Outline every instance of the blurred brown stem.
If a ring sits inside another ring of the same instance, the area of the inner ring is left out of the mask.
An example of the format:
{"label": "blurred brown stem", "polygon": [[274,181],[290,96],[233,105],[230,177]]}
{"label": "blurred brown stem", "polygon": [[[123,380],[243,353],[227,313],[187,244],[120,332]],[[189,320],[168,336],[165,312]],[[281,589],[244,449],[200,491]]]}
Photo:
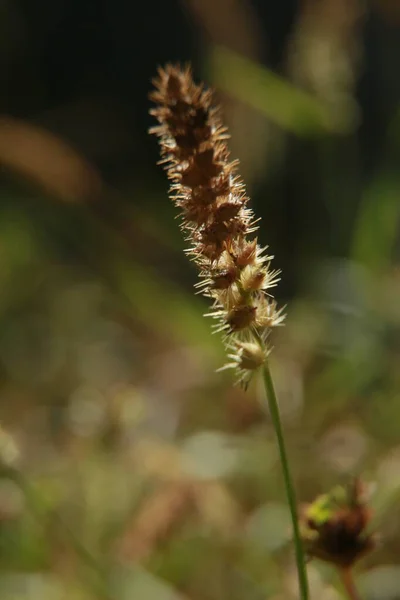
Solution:
{"label": "blurred brown stem", "polygon": [[340,573],[341,579],[344,587],[350,600],[361,600],[355,585],[351,569],[350,567],[346,568],[341,568]]}

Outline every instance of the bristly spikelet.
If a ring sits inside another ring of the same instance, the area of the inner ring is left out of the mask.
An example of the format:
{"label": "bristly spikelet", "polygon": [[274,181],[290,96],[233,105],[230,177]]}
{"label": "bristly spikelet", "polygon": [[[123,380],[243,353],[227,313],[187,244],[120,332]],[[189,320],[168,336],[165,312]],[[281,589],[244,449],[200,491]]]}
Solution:
{"label": "bristly spikelet", "polygon": [[151,112],[160,124],[150,130],[159,137],[163,166],[171,182],[170,195],[181,213],[182,227],[186,232],[190,247],[187,252],[199,268],[201,280],[197,286],[202,293],[214,301],[210,315],[217,319],[216,331],[224,332],[227,348],[234,353],[229,355],[232,360],[226,367],[236,367],[241,382],[246,384],[254,371],[264,363],[267,355],[266,341],[270,328],[282,324],[284,316],[268,292],[279,280],[279,272],[270,270],[271,256],[264,255],[265,248],[260,248],[256,238],[248,239],[257,229],[253,213],[247,206],[248,200],[244,185],[237,173],[238,161],[231,161],[227,141],[229,136],[221,121],[219,108],[214,106],[212,92],[193,82],[191,68],[169,65],[158,70],[158,77],[153,81],[155,88],[150,97],[157,105]]}

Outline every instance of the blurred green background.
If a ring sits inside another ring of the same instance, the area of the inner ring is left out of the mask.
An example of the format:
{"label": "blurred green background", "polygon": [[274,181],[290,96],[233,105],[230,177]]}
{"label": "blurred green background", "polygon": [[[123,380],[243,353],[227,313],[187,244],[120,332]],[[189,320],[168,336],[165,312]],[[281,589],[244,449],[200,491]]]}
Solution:
{"label": "blurred green background", "polygon": [[[400,180],[400,3],[396,0],[204,0],[133,2],[126,0],[3,0],[0,7],[0,165],[0,600],[284,600],[296,597],[297,589],[288,515],[272,426],[259,409],[260,384],[256,381],[247,393],[233,386],[230,374],[214,372],[225,361],[222,345],[203,316],[208,304],[192,291],[197,275],[183,253],[184,246],[158,161],[157,142],[147,135],[150,81],[160,63],[192,61],[196,77],[215,87],[231,132],[233,157],[238,157],[256,215],[263,218],[259,237],[275,256],[274,267],[283,269],[277,299],[287,306],[287,325],[276,333],[271,357],[299,499],[302,503],[357,474],[370,483],[380,546],[358,568],[356,579],[365,600],[400,600],[400,272],[399,268]],[[313,600],[336,600],[343,596],[335,571],[313,561],[309,567]]]}

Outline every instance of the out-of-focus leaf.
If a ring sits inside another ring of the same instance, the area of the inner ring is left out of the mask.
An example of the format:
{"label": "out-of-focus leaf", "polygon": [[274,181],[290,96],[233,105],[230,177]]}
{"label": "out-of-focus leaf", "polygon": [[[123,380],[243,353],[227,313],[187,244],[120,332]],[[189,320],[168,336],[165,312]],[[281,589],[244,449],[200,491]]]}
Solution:
{"label": "out-of-focus leaf", "polygon": [[287,507],[279,503],[269,503],[259,507],[251,516],[247,523],[246,530],[246,540],[250,545],[266,552],[272,552],[277,550],[286,544],[291,539],[290,520],[289,513]]}
{"label": "out-of-focus leaf", "polygon": [[211,55],[211,68],[218,86],[249,104],[285,129],[300,136],[307,137],[318,135],[329,132],[337,132],[340,128],[334,117],[326,106],[310,94],[296,87],[291,83],[275,74],[268,69],[224,47],[216,46]]}
{"label": "out-of-focus leaf", "polygon": [[38,185],[62,200],[83,200],[98,194],[101,188],[101,180],[99,175],[93,167],[64,141],[42,128],[10,117],[1,117],[0,122],[0,163]]}
{"label": "out-of-focus leaf", "polygon": [[400,596],[400,566],[396,565],[382,565],[366,572],[358,576],[357,581],[361,596],[366,600],[398,600]]}
{"label": "out-of-focus leaf", "polygon": [[2,600],[66,600],[92,600],[93,596],[91,592],[83,586],[82,582],[71,580],[59,580],[54,576],[43,573],[11,573],[0,575],[0,595]]}
{"label": "out-of-focus leaf", "polygon": [[112,579],[112,587],[116,597],[120,600],[131,600],[135,598],[142,600],[183,600],[183,597],[166,582],[161,580],[144,569],[139,567],[134,568],[118,569],[118,571]]}
{"label": "out-of-focus leaf", "polygon": [[182,458],[184,467],[188,474],[199,479],[212,479],[227,476],[234,470],[239,458],[239,450],[234,444],[232,439],[220,432],[203,432],[193,436],[186,440],[182,448]]}
{"label": "out-of-focus leaf", "polygon": [[[118,282],[119,290],[129,301],[137,317],[150,324],[161,332],[169,332],[172,337],[183,339],[187,342],[192,341],[210,340],[211,334],[211,323],[209,319],[204,319],[202,315],[204,307],[199,300],[190,297],[172,286],[170,282],[163,280],[155,273],[151,273],[150,269],[144,269],[137,263],[125,263],[116,259],[113,266],[113,274]],[[212,339],[205,349],[216,351],[217,344],[212,344]]]}
{"label": "out-of-focus leaf", "polygon": [[365,195],[360,206],[358,218],[353,239],[353,248],[352,253],[353,259],[374,271],[380,272],[389,264],[392,251],[398,231],[400,216],[399,187],[399,181],[388,177],[382,177],[373,183]]}
{"label": "out-of-focus leaf", "polygon": [[[0,212],[0,314],[9,306],[19,301],[30,293],[33,285],[37,284],[38,273],[43,269],[45,256],[43,249],[32,225],[26,217],[17,211],[5,211]],[[0,197],[0,205],[4,198]]]}

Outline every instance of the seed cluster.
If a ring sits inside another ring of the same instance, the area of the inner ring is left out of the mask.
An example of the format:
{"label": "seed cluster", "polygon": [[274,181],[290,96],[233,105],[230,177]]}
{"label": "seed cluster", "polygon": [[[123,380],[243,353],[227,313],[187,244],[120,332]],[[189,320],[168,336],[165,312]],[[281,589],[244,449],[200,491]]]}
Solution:
{"label": "seed cluster", "polygon": [[168,65],[163,69],[159,69],[157,78],[153,81],[155,88],[150,97],[157,105],[151,112],[160,124],[150,130],[159,137],[163,165],[171,182],[170,195],[181,213],[183,228],[191,245],[187,252],[198,266],[201,280],[196,287],[213,300],[211,316],[217,319],[216,331],[222,331],[232,359],[226,367],[238,368],[240,381],[246,383],[254,370],[264,363],[267,353],[266,338],[271,327],[281,324],[284,318],[282,312],[277,310],[276,303],[267,291],[278,283],[278,272],[270,269],[271,256],[264,255],[265,248],[260,248],[253,234],[257,229],[252,211],[247,207],[249,199],[246,195],[244,185],[237,173],[239,161],[231,161],[227,142],[229,135],[221,120],[219,108],[214,106],[212,92],[194,83],[190,69]]}
{"label": "seed cluster", "polygon": [[369,531],[372,512],[366,501],[366,487],[360,480],[356,479],[347,486],[336,488],[329,493],[317,497],[314,501],[303,508],[303,514],[300,522],[305,546],[310,557],[314,557],[324,561],[332,563],[343,568],[348,568],[375,548],[376,544],[376,536]]}

